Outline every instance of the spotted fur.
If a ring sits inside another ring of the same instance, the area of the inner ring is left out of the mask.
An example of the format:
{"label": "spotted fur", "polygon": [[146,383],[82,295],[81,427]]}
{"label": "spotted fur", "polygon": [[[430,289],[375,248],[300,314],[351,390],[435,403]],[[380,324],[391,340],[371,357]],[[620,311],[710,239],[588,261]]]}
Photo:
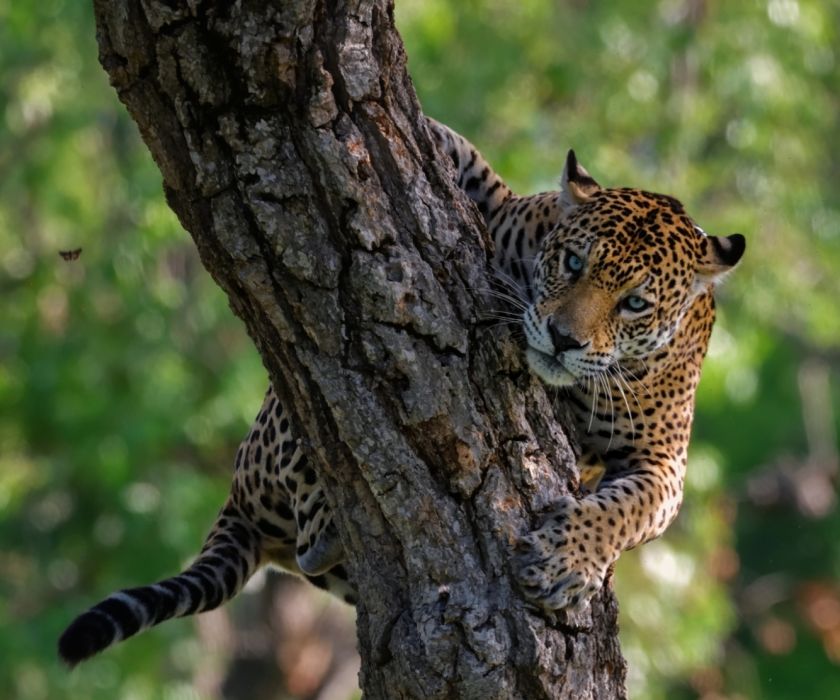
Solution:
{"label": "spotted fur", "polygon": [[472,144],[463,137],[435,120],[428,119],[432,134],[441,150],[450,157],[455,167],[457,183],[475,203],[493,237],[494,245],[493,266],[502,280],[522,289],[522,294],[531,297],[536,258],[547,235],[575,201],[569,187],[569,173],[573,171],[573,181],[584,183],[595,182],[573,157],[567,164],[562,177],[563,190],[556,192],[548,192],[525,197],[515,195]]}
{"label": "spotted fur", "polygon": [[681,503],[696,388],[715,317],[713,286],[740,260],[746,246],[739,233],[723,238],[707,236],[689,217],[680,203],[671,197],[638,190],[594,188],[582,197],[545,241],[537,263],[533,297],[524,315],[528,362],[533,372],[549,385],[564,386],[584,451],[583,466],[599,466],[602,476],[595,491],[583,497],[562,499],[538,529],[521,540],[518,574],[525,593],[543,607],[555,609],[579,606],[601,587],[607,569],[623,551],[660,536],[677,515]]}
{"label": "spotted fur", "polygon": [[523,309],[527,361],[532,372],[549,385],[560,387],[569,403],[583,452],[579,467],[588,494],[561,499],[537,529],[524,535],[517,545],[516,575],[526,596],[548,610],[582,606],[601,586],[608,568],[622,552],[661,535],[676,516],[682,500],[687,451],[693,417],[695,392],[715,317],[713,288],[739,261],[745,249],[744,236],[715,237],[704,234],[674,197],[626,188],[602,189],[569,151],[560,191],[517,198],[466,140],[442,126],[433,124],[438,141],[457,166],[459,183],[477,203],[497,244],[494,260],[500,277],[515,288],[516,302]]}
{"label": "spotted fur", "polygon": [[300,443],[293,435],[290,416],[270,386],[260,411],[237,452],[231,492],[195,562],[179,575],[151,585],[123,590],[113,594],[74,620],[61,636],[58,647],[61,658],[72,666],[113,644],[171,618],[186,616],[214,609],[237,595],[249,578],[262,566],[270,565],[301,576],[352,604],[355,600],[355,593],[342,562],[344,555],[328,505],[315,472],[309,464]]}
{"label": "spotted fur", "polygon": [[[528,362],[533,372],[547,383],[565,387],[587,453],[581,467],[606,472],[597,491],[581,499],[563,499],[539,529],[521,539],[517,573],[525,594],[548,609],[581,604],[601,585],[606,570],[621,551],[660,534],[676,514],[681,499],[686,449],[693,411],[693,395],[714,317],[711,285],[737,261],[744,249],[742,237],[708,238],[691,221],[675,199],[634,190],[602,190],[570,152],[558,192],[517,197],[467,140],[431,119],[429,131],[454,164],[457,182],[477,205],[494,239],[494,268],[527,309],[524,316]],[[119,641],[166,620],[213,609],[235,596],[257,569],[268,564],[302,576],[353,604],[356,595],[343,564],[344,554],[321,485],[293,431],[290,416],[270,387],[260,412],[237,453],[231,492],[195,562],[179,575],[155,584],[116,592],[75,619],[59,639],[59,655],[71,666]],[[638,314],[620,306],[629,294],[641,296],[651,305]],[[569,274],[569,250],[581,259],[581,270]]]}

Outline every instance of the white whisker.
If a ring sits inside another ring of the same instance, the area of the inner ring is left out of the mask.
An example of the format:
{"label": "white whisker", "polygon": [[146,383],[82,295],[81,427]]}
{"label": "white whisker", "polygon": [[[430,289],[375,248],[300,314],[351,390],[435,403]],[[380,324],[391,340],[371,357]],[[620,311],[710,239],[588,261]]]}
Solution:
{"label": "white whisker", "polygon": [[591,433],[592,426],[595,412],[596,401],[599,393],[597,384],[595,381],[594,376],[587,375],[587,379],[591,386],[590,392],[592,395],[592,404],[589,421],[587,429],[587,433]]}
{"label": "white whisker", "polygon": [[615,384],[619,391],[627,410],[628,417],[630,421],[632,434],[631,441],[635,445],[636,429],[632,411],[623,388],[620,382],[620,374],[617,375],[613,373],[613,367],[608,367],[607,369],[609,378],[616,383]]}
{"label": "white whisker", "polygon": [[611,421],[610,430],[610,436],[607,448],[606,448],[608,452],[613,441],[615,426],[615,412],[613,400],[611,392],[605,376],[602,372],[597,375],[603,384],[610,406],[610,417]]}
{"label": "white whisker", "polygon": [[517,280],[504,270],[500,269],[494,269],[494,277],[495,281],[503,285],[522,299],[525,300],[527,296],[524,287],[522,280]]}
{"label": "white whisker", "polygon": [[[631,385],[624,375],[622,368],[618,365],[616,365],[617,376],[624,386],[634,399],[635,402],[639,410],[639,415],[641,418],[644,428],[647,429],[646,417],[644,411],[644,409],[635,390]],[[634,427],[634,434],[635,432],[635,425]]]}
{"label": "white whisker", "polygon": [[498,290],[489,288],[485,288],[483,291],[489,296],[502,300],[523,311],[528,308],[528,303],[520,298]]}
{"label": "white whisker", "polygon": [[492,310],[490,311],[484,312],[479,315],[479,320],[495,319],[504,320],[511,322],[522,322],[522,315],[517,313],[500,310]]}

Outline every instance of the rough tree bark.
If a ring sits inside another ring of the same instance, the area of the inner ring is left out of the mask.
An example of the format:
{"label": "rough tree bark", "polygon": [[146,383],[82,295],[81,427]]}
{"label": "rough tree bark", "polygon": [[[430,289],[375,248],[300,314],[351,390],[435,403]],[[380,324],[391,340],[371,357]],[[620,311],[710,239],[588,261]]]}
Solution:
{"label": "rough tree bark", "polygon": [[475,212],[451,183],[451,173],[425,131],[388,0],[241,0],[237,2],[139,0],[94,0],[101,61],[161,169],[167,200],[194,239],[204,264],[246,324],[282,397],[292,406],[339,515],[338,523],[361,599],[357,614],[363,690],[369,698],[623,698],[624,665],[616,637],[616,605],[611,593],[602,593],[582,619],[551,621],[525,607],[510,578],[509,549],[514,537],[575,480],[572,453],[543,387],[524,369],[518,348],[503,335],[476,322],[487,285],[486,246]]}

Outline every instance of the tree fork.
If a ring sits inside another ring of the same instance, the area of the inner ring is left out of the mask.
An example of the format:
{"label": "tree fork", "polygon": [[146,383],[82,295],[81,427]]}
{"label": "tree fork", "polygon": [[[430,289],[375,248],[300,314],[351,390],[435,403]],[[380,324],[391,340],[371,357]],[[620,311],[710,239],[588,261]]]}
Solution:
{"label": "tree fork", "polygon": [[519,349],[503,334],[479,323],[488,284],[487,242],[473,208],[454,186],[446,159],[435,151],[406,70],[405,53],[387,0],[307,0],[173,3],[160,0],[94,0],[101,62],[160,168],[168,202],[195,241],[205,267],[224,290],[257,346],[280,395],[295,411],[296,425],[327,488],[360,598],[357,626],[365,696],[390,700],[397,698],[624,698],[625,665],[618,646],[615,599],[606,587],[580,619],[549,620],[526,607],[510,579],[509,552],[513,539],[576,480],[574,457],[543,386],[526,372]]}

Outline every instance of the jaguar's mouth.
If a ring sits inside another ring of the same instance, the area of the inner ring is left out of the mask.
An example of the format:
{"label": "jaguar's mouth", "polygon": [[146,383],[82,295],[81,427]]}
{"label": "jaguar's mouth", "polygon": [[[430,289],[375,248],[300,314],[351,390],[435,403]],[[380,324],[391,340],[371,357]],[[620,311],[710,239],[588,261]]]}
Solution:
{"label": "jaguar's mouth", "polygon": [[529,345],[526,351],[526,358],[530,368],[542,381],[552,386],[569,386],[575,383],[577,378],[564,364],[560,358],[543,352]]}

